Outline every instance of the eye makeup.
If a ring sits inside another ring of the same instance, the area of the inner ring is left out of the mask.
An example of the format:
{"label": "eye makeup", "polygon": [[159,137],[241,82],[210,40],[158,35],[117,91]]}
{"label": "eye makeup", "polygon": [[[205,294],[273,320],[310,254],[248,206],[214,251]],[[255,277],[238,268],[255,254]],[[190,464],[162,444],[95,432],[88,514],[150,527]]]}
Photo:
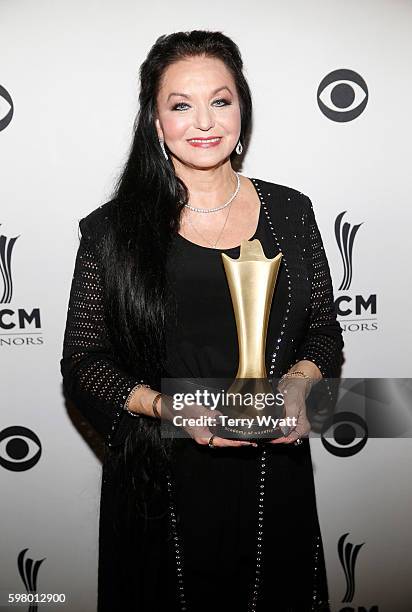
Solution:
{"label": "eye makeup", "polygon": [[[214,104],[218,102],[224,104],[220,104],[216,107],[222,107],[227,106],[233,104],[231,103],[233,102],[228,99],[224,98],[220,98],[216,100],[211,104]],[[181,111],[186,109],[183,109],[179,107],[185,106],[189,106],[189,104],[185,102],[180,102],[172,106],[171,110]]]}

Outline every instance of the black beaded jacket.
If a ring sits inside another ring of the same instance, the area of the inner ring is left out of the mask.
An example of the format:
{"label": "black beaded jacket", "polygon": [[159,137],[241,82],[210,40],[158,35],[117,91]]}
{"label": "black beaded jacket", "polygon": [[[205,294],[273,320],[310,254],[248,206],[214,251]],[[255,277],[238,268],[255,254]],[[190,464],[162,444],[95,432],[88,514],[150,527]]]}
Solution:
{"label": "black beaded jacket", "polygon": [[[114,202],[107,202],[79,221],[81,236],[76,258],[70,293],[62,355],[60,366],[66,393],[111,448],[123,443],[129,431],[136,426],[137,419],[127,413],[124,408],[127,396],[137,383],[157,384],[146,373],[133,371],[120,364],[104,316],[105,290],[98,245],[107,223],[107,210]],[[258,179],[252,179],[264,207],[273,235],[277,250],[283,253],[281,265],[287,267],[289,298],[285,308],[281,337],[272,349],[278,364],[276,375],[280,375],[301,359],[310,360],[318,366],[324,378],[338,378],[342,361],[343,340],[341,327],[336,318],[331,275],[322,240],[315,218],[312,203],[308,196],[292,188]]]}

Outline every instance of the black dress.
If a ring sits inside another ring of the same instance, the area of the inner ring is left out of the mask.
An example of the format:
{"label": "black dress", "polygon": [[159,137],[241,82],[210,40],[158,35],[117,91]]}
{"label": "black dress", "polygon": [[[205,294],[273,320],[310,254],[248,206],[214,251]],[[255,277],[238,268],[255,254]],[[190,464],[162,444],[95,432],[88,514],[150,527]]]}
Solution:
{"label": "black dress", "polygon": [[[118,497],[117,474],[105,456],[102,474],[99,539],[98,612],[110,612],[119,609],[147,612],[166,610],[197,612],[228,609],[291,612],[329,609],[322,544],[319,528],[309,441],[299,445],[270,445],[266,448],[224,448],[212,449],[185,438],[177,441],[164,498],[169,501],[168,512],[144,524],[137,515],[131,522],[125,520],[126,499]],[[301,358],[315,362],[325,378],[339,376],[343,343],[342,330],[336,318],[330,272],[310,199],[296,189],[252,178],[262,206],[256,236],[260,239],[267,257],[283,252],[269,324],[265,358],[269,377],[278,378]],[[143,380],[159,388],[148,372],[134,372],[134,356],[130,354],[130,368],[124,361],[120,338],[111,332],[105,317],[105,273],[99,247],[116,201],[100,206],[79,222],[82,236],[78,250],[69,301],[61,364],[65,392],[104,438],[109,459],[113,453],[120,457],[129,435],[142,421],[123,410],[125,399],[135,384]],[[170,317],[167,324],[169,361],[165,375],[179,377],[234,377],[238,360],[236,328],[220,252],[198,246],[177,235],[168,262],[177,297],[177,328]],[[238,248],[224,251],[236,258]]]}
{"label": "black dress", "polygon": [[[301,445],[267,445],[266,449],[244,448],[211,449],[189,440],[178,440],[172,468],[175,511],[177,518],[174,535],[175,559],[169,554],[169,572],[177,573],[182,582],[177,584],[178,605],[172,608],[178,610],[186,607],[188,611],[225,610],[299,611],[327,609],[328,594],[316,505],[309,445],[307,440]],[[240,246],[228,249],[217,249],[200,246],[177,234],[169,258],[169,270],[176,300],[176,322],[171,318],[167,330],[168,359],[166,376],[202,383],[204,379],[234,379],[239,359],[236,326],[232,303],[221,256],[222,251],[236,260],[240,255]],[[279,274],[269,319],[266,348],[266,372],[274,371],[271,361],[272,350],[281,331],[283,318],[288,299],[287,272],[282,268]],[[273,257],[278,253],[262,204],[257,228],[251,239],[260,239],[266,257]],[[170,601],[164,603],[174,606],[174,592]]]}

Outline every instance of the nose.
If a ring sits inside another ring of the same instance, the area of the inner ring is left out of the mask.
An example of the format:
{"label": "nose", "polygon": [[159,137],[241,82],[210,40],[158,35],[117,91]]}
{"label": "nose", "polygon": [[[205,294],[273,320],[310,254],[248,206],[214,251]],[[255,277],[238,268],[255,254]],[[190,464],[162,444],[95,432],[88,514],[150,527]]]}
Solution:
{"label": "nose", "polygon": [[195,116],[195,127],[196,127],[204,131],[206,131],[214,127],[215,123],[214,114],[212,110],[207,103],[206,105],[200,105],[197,109]]}

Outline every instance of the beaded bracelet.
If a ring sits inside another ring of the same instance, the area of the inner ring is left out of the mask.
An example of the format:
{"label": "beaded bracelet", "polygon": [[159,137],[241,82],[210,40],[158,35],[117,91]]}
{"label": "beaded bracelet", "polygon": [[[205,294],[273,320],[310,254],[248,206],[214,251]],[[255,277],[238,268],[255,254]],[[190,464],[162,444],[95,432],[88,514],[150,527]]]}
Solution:
{"label": "beaded bracelet", "polygon": [[137,417],[141,417],[140,413],[135,412],[130,410],[129,407],[129,403],[133,394],[136,389],[142,387],[151,388],[150,385],[140,382],[133,387],[128,396],[125,402],[124,406],[124,410],[130,414],[132,416]]}
{"label": "beaded bracelet", "polygon": [[308,396],[312,388],[314,383],[314,379],[308,376],[308,375],[301,371],[296,370],[294,371],[288,372],[282,375],[282,376],[279,381],[278,385],[280,385],[282,381],[288,378],[292,378],[297,377],[303,378],[309,381],[309,387],[306,392],[306,397]]}
{"label": "beaded bracelet", "polygon": [[297,376],[302,377],[312,382],[314,380],[302,371],[295,370],[295,371],[288,372],[282,375],[282,376],[279,382],[281,382],[283,379],[292,377]]}

